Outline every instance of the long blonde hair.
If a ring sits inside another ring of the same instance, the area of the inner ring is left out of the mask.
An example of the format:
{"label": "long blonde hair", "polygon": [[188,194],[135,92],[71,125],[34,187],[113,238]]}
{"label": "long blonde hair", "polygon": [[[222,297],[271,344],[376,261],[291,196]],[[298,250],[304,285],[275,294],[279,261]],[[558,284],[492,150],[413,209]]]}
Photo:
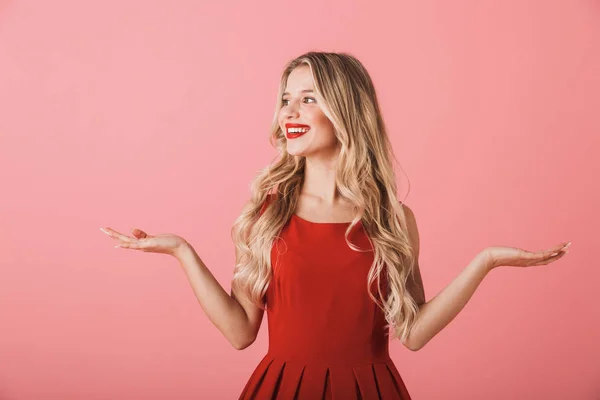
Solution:
{"label": "long blonde hair", "polygon": [[[315,92],[322,97],[321,109],[333,124],[336,136],[340,143],[336,182],[338,193],[352,203],[357,216],[350,224],[345,234],[346,241],[352,250],[361,251],[348,241],[348,236],[357,223],[361,222],[374,250],[374,261],[369,272],[367,286],[370,298],[383,310],[387,323],[386,328],[394,328],[393,338],[406,339],[415,322],[418,309],[417,304],[407,289],[407,280],[413,275],[414,255],[409,243],[402,203],[396,197],[396,178],[392,163],[395,158],[380,111],[373,83],[364,66],[353,56],[346,53],[308,52],[292,60],[286,65],[281,77],[274,117],[269,137],[271,144],[280,152],[280,159],[260,171],[251,184],[251,208],[235,219],[231,235],[240,258],[234,269],[232,288],[263,309],[265,295],[272,278],[271,249],[275,239],[296,208],[304,177],[305,158],[287,154],[285,133],[279,126],[277,117],[282,106],[281,97],[286,87],[288,76],[298,66],[309,65],[312,74]],[[387,274],[388,290],[384,296],[379,288],[379,300],[374,297],[369,288],[375,280],[379,283],[383,273]],[[275,200],[260,213],[269,195]]]}

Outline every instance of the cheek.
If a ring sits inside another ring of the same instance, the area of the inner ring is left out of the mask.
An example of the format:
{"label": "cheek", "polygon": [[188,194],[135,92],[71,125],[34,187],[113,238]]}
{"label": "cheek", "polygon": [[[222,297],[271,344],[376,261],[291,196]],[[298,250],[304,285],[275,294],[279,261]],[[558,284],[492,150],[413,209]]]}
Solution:
{"label": "cheek", "polygon": [[319,127],[322,131],[329,132],[333,132],[333,125],[329,119],[323,114],[321,114],[314,119],[314,121]]}
{"label": "cheek", "polygon": [[312,112],[311,119],[314,124],[318,124],[320,127],[328,129],[333,126],[332,125],[330,121],[327,117],[322,111],[318,110],[313,113]]}

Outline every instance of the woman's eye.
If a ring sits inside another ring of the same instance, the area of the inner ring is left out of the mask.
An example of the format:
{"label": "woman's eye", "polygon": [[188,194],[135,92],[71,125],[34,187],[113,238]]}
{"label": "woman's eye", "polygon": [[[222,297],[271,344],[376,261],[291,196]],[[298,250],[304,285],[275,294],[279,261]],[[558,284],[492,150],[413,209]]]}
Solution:
{"label": "woman's eye", "polygon": [[[287,99],[282,99],[282,106],[285,106],[289,104],[285,103],[290,101]],[[314,98],[310,97],[304,97],[303,100],[308,99],[312,100],[312,102],[316,102],[316,100]]]}

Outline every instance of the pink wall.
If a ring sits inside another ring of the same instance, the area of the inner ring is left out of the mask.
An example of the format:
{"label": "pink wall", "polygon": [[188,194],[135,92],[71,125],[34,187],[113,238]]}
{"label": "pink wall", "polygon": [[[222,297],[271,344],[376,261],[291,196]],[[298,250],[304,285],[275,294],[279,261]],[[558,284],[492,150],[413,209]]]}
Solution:
{"label": "pink wall", "polygon": [[[267,346],[266,318],[257,341],[245,351],[235,351],[205,316],[175,258],[116,248],[98,228],[106,225],[125,232],[132,228],[181,234],[189,241],[228,291],[235,257],[229,231],[247,198],[250,178],[277,155],[267,142],[280,71],[287,60],[308,50],[349,51],[363,61],[372,74],[397,155],[412,184],[407,202],[415,212],[421,232],[421,266],[428,300],[445,287],[483,247],[500,244],[538,250],[570,239],[572,252],[552,265],[527,269],[504,267],[490,273],[461,314],[420,352],[410,352],[398,342],[391,343],[392,357],[415,399],[600,399],[600,326],[598,250],[600,91],[600,1],[444,1],[354,4],[344,1],[266,2],[124,1],[95,2],[0,0],[0,247],[3,253],[0,275],[0,399],[57,399],[236,398]],[[401,176],[402,196],[407,192],[406,177]]]}

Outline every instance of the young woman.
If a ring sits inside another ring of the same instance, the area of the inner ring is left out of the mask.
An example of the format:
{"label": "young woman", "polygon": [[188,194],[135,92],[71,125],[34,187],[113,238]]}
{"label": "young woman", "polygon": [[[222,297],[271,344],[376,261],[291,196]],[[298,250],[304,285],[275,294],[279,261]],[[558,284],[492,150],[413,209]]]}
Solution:
{"label": "young woman", "polygon": [[485,276],[495,267],[545,265],[563,257],[569,244],[564,243],[543,251],[531,252],[516,248],[495,246],[483,249],[451,283],[430,301],[426,301],[418,263],[419,237],[415,216],[410,208],[397,199],[396,179],[392,165],[393,153],[379,108],[372,80],[362,64],[350,54],[309,52],[289,62],[282,74],[270,139],[280,153],[280,159],[257,176],[252,185],[252,195],[232,229],[237,258],[230,295],[223,289],[189,243],[179,236],[168,234],[152,236],[136,228],[129,237],[108,228],[102,230],[120,242],[119,247],[173,255],[179,260],[205,313],[236,349],[243,349],[254,343],[266,308],[268,317],[269,348],[244,387],[239,399],[410,399],[410,395],[388,352],[388,337],[397,338],[410,350],[419,350],[448,324],[463,308]]}

